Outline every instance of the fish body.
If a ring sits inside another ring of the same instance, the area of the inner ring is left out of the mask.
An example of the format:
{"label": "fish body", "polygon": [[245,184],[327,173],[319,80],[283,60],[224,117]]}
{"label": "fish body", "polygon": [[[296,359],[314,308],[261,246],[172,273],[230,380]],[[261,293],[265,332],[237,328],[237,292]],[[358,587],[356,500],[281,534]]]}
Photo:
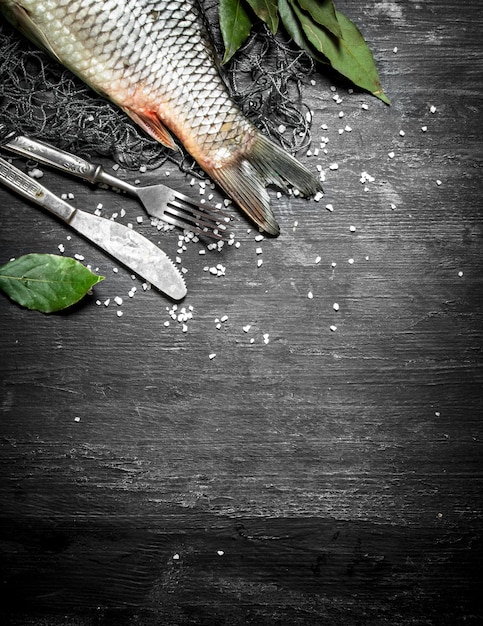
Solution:
{"label": "fish body", "polygon": [[10,21],[35,43],[43,48],[95,90],[119,106],[151,136],[171,148],[176,149],[175,136],[205,171],[250,217],[265,232],[277,236],[279,228],[272,210],[266,185],[273,184],[286,190],[291,184],[305,196],[313,195],[320,187],[319,180],[294,158],[262,134],[243,114],[233,101],[219,72],[213,46],[197,0],[0,0],[0,9]]}

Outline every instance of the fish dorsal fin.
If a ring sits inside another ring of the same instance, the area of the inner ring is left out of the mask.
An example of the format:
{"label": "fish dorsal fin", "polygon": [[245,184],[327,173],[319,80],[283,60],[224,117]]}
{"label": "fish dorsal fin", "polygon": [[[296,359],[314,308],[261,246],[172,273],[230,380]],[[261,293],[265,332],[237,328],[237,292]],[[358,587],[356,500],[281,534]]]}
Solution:
{"label": "fish dorsal fin", "polygon": [[55,59],[59,62],[63,63],[53,48],[48,38],[42,30],[31,18],[27,10],[19,4],[15,4],[12,10],[18,29],[37,46],[45,50]]}
{"label": "fish dorsal fin", "polygon": [[164,145],[173,150],[177,151],[178,147],[170,133],[160,120],[157,114],[153,111],[139,112],[129,107],[123,107],[123,110],[142,128],[152,137]]}

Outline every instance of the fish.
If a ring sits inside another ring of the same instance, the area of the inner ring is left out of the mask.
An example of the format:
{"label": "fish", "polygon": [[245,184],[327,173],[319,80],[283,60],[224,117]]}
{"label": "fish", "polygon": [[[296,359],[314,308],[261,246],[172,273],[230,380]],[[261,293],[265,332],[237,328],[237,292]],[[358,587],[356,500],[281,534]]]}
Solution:
{"label": "fish", "polygon": [[178,150],[178,141],[213,181],[219,186],[265,234],[278,236],[280,228],[271,206],[267,188],[273,185],[287,193],[293,188],[306,198],[321,190],[320,178],[311,172],[294,157],[261,132],[243,113],[232,97],[222,72],[210,31],[198,0],[0,0],[0,10],[6,18],[37,46],[44,49],[94,90],[118,106],[149,135],[172,150]]}

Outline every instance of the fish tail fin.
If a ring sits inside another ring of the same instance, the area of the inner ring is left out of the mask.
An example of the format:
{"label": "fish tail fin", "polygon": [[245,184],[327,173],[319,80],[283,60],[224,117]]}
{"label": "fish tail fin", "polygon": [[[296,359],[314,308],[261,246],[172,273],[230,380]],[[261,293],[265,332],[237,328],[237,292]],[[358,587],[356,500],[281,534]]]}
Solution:
{"label": "fish tail fin", "polygon": [[292,186],[297,189],[304,196],[310,197],[321,189],[319,179],[307,169],[296,159],[279,146],[263,135],[257,132],[247,143],[247,147],[240,150],[221,166],[207,169],[207,172],[220,186],[261,229],[267,233],[276,236],[280,231],[279,226],[270,205],[269,195],[266,189],[266,185],[274,185],[286,191]]}

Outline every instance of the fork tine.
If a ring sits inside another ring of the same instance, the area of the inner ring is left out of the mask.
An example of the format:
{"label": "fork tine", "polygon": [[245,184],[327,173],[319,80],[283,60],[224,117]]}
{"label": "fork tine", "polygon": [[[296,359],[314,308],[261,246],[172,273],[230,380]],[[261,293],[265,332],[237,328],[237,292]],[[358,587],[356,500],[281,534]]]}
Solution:
{"label": "fork tine", "polygon": [[202,227],[198,226],[194,223],[190,223],[185,219],[184,214],[180,220],[171,213],[165,212],[163,216],[162,220],[168,223],[178,227],[184,230],[187,230],[195,233],[201,235],[218,240],[226,239],[226,234],[222,234],[218,233],[216,228],[214,229],[210,224],[210,227]]}
{"label": "fork tine", "polygon": [[226,224],[229,220],[229,218],[222,215],[218,216],[210,212],[201,211],[185,205],[175,200],[169,200],[167,207],[168,209],[176,212],[177,216],[191,221],[202,223],[207,227],[216,228],[220,227],[226,230]]}
{"label": "fork tine", "polygon": [[175,203],[171,203],[165,207],[164,216],[172,220],[176,220],[177,225],[197,232],[201,234],[211,236],[217,239],[227,238],[228,233],[226,225],[212,220],[208,220],[200,218],[192,214],[191,211],[182,206],[178,207]]}
{"label": "fork tine", "polygon": [[181,202],[182,202],[190,207],[189,211],[190,210],[196,210],[191,207],[195,207],[200,210],[203,214],[207,214],[218,215],[230,219],[231,216],[227,213],[220,209],[211,205],[201,202],[197,202],[191,197],[189,197],[175,190],[172,190],[173,195]]}

